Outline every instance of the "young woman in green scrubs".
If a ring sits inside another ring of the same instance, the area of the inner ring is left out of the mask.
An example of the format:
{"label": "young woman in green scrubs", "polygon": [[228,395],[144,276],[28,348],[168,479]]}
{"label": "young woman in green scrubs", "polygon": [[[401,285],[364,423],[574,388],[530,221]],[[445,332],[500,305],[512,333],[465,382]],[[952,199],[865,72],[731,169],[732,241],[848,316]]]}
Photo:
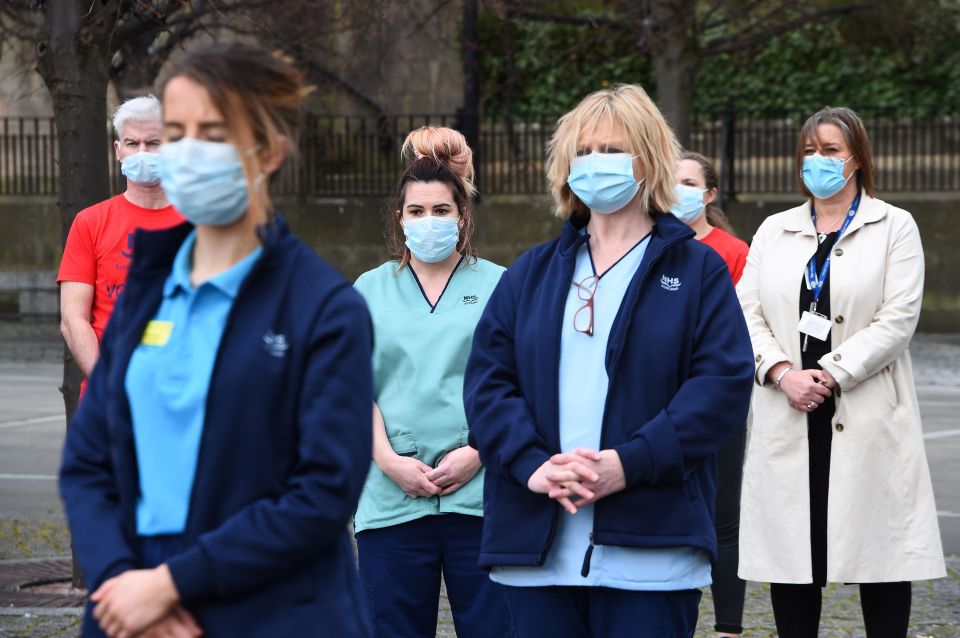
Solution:
{"label": "young woman in green scrubs", "polygon": [[477,565],[483,514],[483,474],[477,451],[467,445],[468,431],[462,397],[464,372],[476,324],[504,268],[477,257],[471,247],[473,182],[472,152],[461,134],[449,128],[424,127],[409,134],[401,152],[408,163],[397,185],[386,226],[394,259],[362,275],[354,285],[366,300],[374,320],[374,459],[355,518],[361,580],[366,587],[376,635],[395,637],[434,637],[442,572],[458,637],[511,636],[508,612],[501,588]]}

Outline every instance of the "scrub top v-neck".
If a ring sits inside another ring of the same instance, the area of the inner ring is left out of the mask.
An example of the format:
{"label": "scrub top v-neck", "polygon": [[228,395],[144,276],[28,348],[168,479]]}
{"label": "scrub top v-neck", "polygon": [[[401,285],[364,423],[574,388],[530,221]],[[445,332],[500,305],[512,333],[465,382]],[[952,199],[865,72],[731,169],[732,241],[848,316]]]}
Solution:
{"label": "scrub top v-neck", "polygon": [[[413,457],[432,467],[436,466],[447,452],[466,445],[468,432],[463,403],[463,378],[475,328],[484,307],[505,269],[486,260],[465,259],[455,268],[436,304],[429,302],[413,270],[408,266],[398,270],[398,262],[388,262],[362,275],[354,285],[367,302],[374,324],[374,349],[373,360],[375,400],[383,415],[388,438],[395,453]],[[447,496],[411,499],[373,463],[355,517],[355,531],[396,525],[432,514],[455,513],[482,516],[482,471],[462,488]]]}

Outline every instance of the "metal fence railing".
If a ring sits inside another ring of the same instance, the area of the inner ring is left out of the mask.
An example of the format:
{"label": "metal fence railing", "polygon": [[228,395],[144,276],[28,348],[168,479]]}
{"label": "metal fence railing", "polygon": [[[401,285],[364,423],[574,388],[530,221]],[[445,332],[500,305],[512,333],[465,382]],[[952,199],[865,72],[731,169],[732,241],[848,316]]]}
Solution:
{"label": "metal fence railing", "polygon": [[0,118],[0,195],[36,195],[55,194],[57,190],[57,146],[53,118],[6,118]]}
{"label": "metal fence railing", "polygon": [[[690,147],[716,160],[720,172],[725,175],[724,185],[727,197],[747,193],[794,193],[798,190],[795,169],[795,158],[798,142],[798,132],[809,113],[797,114],[744,113],[731,110],[717,116],[699,119],[695,123]],[[884,191],[923,192],[960,191],[960,117],[954,114],[920,118],[882,111],[864,115],[864,123],[871,139],[878,189]]]}
{"label": "metal fence railing", "polygon": [[[310,115],[306,120],[298,159],[283,170],[272,188],[277,194],[298,197],[381,196],[390,192],[401,169],[399,147],[408,131],[425,124],[457,126],[457,117],[448,113],[370,117]],[[747,193],[797,193],[794,164],[798,131],[806,115],[751,113],[730,109],[724,113],[698,117],[694,123],[690,147],[713,159],[723,177],[724,198]],[[881,112],[864,117],[870,133],[878,172],[878,188],[883,191],[960,191],[960,118],[956,114],[920,118]],[[547,143],[555,125],[555,118],[532,119],[481,118],[477,159],[482,194],[539,194],[547,191],[544,170]],[[0,118],[0,195],[52,195],[57,193],[58,168],[55,129],[52,118],[7,118]],[[111,146],[107,159],[114,190],[123,189],[123,180]]]}

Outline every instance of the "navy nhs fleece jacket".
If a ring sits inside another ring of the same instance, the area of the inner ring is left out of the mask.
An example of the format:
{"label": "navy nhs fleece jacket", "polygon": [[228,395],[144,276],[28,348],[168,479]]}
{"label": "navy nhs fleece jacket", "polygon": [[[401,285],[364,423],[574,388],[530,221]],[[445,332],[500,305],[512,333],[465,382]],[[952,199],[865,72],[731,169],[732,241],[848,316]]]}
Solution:
{"label": "navy nhs fleece jacket", "polygon": [[[605,363],[609,386],[602,423],[601,449],[616,449],[624,469],[627,488],[597,502],[592,541],[597,544],[638,547],[695,546],[717,556],[714,523],[716,488],[715,454],[735,429],[745,427],[754,370],[751,342],[726,264],[713,249],[693,239],[694,231],[671,215],[655,214],[655,229],[638,270],[628,288],[610,334]],[[525,484],[533,472],[559,450],[558,395],[561,324],[579,247],[587,238],[578,231],[585,221],[567,221],[560,237],[526,252],[505,272],[477,327],[465,378],[464,395],[472,445],[477,448],[486,471],[483,530],[480,565],[543,565],[557,526],[560,505],[545,495],[532,493]],[[601,373],[584,369],[583,375]]]}
{"label": "navy nhs fleece jacket", "polygon": [[[371,456],[372,381],[371,360],[372,327],[365,305],[350,283],[290,233],[280,218],[260,230],[265,250],[240,289],[228,317],[209,386],[203,431],[181,553],[166,560],[184,606],[195,615],[206,637],[294,637],[318,631],[337,636],[367,636],[369,631],[347,528],[369,468]],[[146,326],[161,303],[162,289],[177,251],[192,227],[187,223],[169,230],[136,233],[134,256],[125,291],[109,323],[87,394],[67,433],[59,484],[79,561],[92,592],[108,578],[143,565],[134,521],[139,485],[130,409],[124,383],[127,366]],[[286,347],[276,348],[280,334]]]}

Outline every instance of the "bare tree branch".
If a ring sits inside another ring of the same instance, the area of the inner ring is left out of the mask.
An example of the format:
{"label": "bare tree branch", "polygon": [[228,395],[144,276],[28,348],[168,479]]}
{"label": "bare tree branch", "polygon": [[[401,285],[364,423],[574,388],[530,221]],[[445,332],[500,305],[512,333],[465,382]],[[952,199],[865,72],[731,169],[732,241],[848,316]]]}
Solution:
{"label": "bare tree branch", "polygon": [[324,67],[313,61],[300,58],[296,61],[307,73],[310,77],[327,81],[338,86],[350,95],[380,115],[385,113],[384,106],[363,91],[329,69]]}
{"label": "bare tree branch", "polygon": [[132,41],[155,30],[160,29],[167,23],[166,17],[177,12],[185,4],[180,0],[168,0],[152,12],[154,16],[148,16],[135,8],[130,14],[127,22],[121,25],[115,30],[113,40],[114,50],[119,50]]}
{"label": "bare tree branch", "polygon": [[141,37],[154,33],[169,32],[178,25],[197,22],[211,16],[225,17],[230,14],[253,9],[266,9],[275,8],[276,4],[275,0],[236,0],[219,5],[213,1],[194,3],[187,0],[165,0],[161,5],[148,11],[142,8],[134,7],[128,14],[127,20],[115,30],[113,43],[114,51],[119,50]]}
{"label": "bare tree branch", "polygon": [[0,32],[9,37],[22,41],[32,42],[36,40],[41,30],[40,15],[26,0],[10,0],[6,3],[0,3]]}
{"label": "bare tree branch", "polygon": [[738,34],[732,34],[706,42],[701,46],[702,55],[713,55],[742,50],[748,50],[772,38],[824,18],[847,14],[866,8],[875,4],[877,0],[866,0],[861,2],[852,3],[813,12],[806,13],[784,21],[774,24],[768,28],[750,33],[744,29]]}
{"label": "bare tree branch", "polygon": [[[774,3],[776,4],[760,15],[751,18],[748,14],[743,15],[750,21],[738,28],[737,33],[728,33],[728,37],[736,37],[742,35],[747,35],[757,33],[762,33],[765,28],[765,24],[770,22],[786,11],[787,5],[780,3]],[[809,12],[805,12],[800,9],[800,16],[810,16],[810,20],[817,19],[817,11]],[[728,25],[733,21],[732,17],[727,22]],[[782,20],[781,23],[785,23],[789,20]]]}
{"label": "bare tree branch", "polygon": [[512,17],[523,20],[539,22],[547,22],[580,26],[600,27],[600,26],[618,29],[624,29],[622,22],[612,18],[608,18],[600,16],[569,16],[547,12],[524,10],[518,10],[511,13]]}
{"label": "bare tree branch", "polygon": [[418,32],[432,20],[443,10],[455,0],[441,0],[437,2],[428,14],[421,20],[417,22],[409,31],[412,35]]}
{"label": "bare tree branch", "polygon": [[[713,20],[709,17],[701,23],[701,32],[721,27],[731,22],[739,15],[746,15],[753,11],[758,6],[767,0],[750,0],[744,5],[738,8],[735,14],[731,11],[729,5],[722,0],[713,0],[713,5],[711,15],[717,15],[719,19]],[[726,7],[726,11],[720,11],[721,5]]]}

